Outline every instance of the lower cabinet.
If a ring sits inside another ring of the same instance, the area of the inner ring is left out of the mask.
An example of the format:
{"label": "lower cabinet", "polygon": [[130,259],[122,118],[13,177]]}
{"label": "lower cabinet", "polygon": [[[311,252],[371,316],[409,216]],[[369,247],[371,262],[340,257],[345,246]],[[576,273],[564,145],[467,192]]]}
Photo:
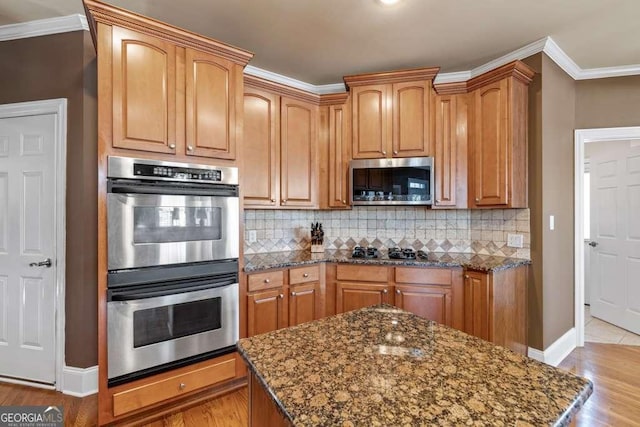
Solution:
{"label": "lower cabinet", "polygon": [[451,289],[445,287],[412,285],[395,285],[395,306],[415,314],[419,316],[442,324],[451,325],[452,309]]}
{"label": "lower cabinet", "polygon": [[323,290],[324,281],[321,277],[321,266],[314,265],[307,267],[294,268],[286,270],[269,271],[247,275],[247,336],[256,335],[318,319],[324,317]]}
{"label": "lower cabinet", "polygon": [[336,299],[336,312],[340,313],[378,304],[386,303],[393,304],[392,300],[393,296],[391,291],[393,286],[382,284],[370,283],[348,282],[337,282],[336,287],[337,292]]}
{"label": "lower cabinet", "polygon": [[508,348],[516,352],[526,355],[528,347],[527,334],[527,286],[528,266],[521,266],[491,273],[471,271],[466,271],[464,278],[464,332]]}

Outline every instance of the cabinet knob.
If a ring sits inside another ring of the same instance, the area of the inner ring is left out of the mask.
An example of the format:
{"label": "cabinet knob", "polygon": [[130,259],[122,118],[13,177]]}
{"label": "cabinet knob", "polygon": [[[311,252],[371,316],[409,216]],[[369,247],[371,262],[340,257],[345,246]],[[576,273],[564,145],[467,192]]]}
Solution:
{"label": "cabinet knob", "polygon": [[271,201],[271,203],[275,203],[277,201],[273,198],[269,201]]}
{"label": "cabinet knob", "polygon": [[480,200],[480,198],[475,198],[475,202],[479,202]]}
{"label": "cabinet knob", "polygon": [[393,152],[394,155],[397,155],[398,153],[397,149],[396,151],[395,149]]}
{"label": "cabinet knob", "polygon": [[466,279],[469,279],[469,275],[464,275],[465,280]]}
{"label": "cabinet knob", "polygon": [[342,203],[345,204],[346,204],[346,200],[342,200]]}
{"label": "cabinet knob", "polygon": [[385,155],[387,154],[386,151],[382,151],[382,154]]}
{"label": "cabinet knob", "polygon": [[304,273],[303,276],[305,278],[309,277],[309,274],[308,273]]}
{"label": "cabinet knob", "polygon": [[279,297],[281,299],[285,298],[284,297],[284,295],[283,294],[279,294],[278,298]]}
{"label": "cabinet knob", "polygon": [[401,292],[398,288],[396,291],[396,294],[400,295],[401,293]]}
{"label": "cabinet knob", "polygon": [[266,278],[268,279],[264,279],[264,283],[270,283],[270,279]]}
{"label": "cabinet knob", "polygon": [[442,201],[440,199],[436,199],[436,203],[440,203]]}
{"label": "cabinet knob", "polygon": [[388,292],[387,288],[386,290],[385,288],[383,291],[384,294],[387,294]]}
{"label": "cabinet knob", "polygon": [[169,148],[171,149],[175,149],[176,147],[176,145],[174,144],[169,144]]}
{"label": "cabinet knob", "polygon": [[291,296],[295,297],[296,296],[296,292],[291,292]]}
{"label": "cabinet knob", "polygon": [[189,146],[191,145],[187,146],[187,150],[189,151],[193,151],[193,146]]}
{"label": "cabinet knob", "polygon": [[283,204],[287,202],[287,199],[282,199],[282,202]]}
{"label": "cabinet knob", "polygon": [[179,389],[182,390],[184,390],[186,388],[186,384],[184,383],[180,383],[179,385]]}

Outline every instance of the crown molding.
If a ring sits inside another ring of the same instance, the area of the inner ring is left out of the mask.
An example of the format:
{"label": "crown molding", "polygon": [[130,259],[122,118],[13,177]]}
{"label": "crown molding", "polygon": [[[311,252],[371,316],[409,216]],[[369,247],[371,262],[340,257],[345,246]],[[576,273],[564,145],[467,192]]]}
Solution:
{"label": "crown molding", "polygon": [[547,37],[542,51],[570,76],[575,80],[578,80],[580,76],[584,71],[559,47],[551,37]]}
{"label": "crown molding", "polygon": [[314,85],[276,73],[249,65],[244,68],[244,74],[257,77],[288,86],[319,95],[344,92],[346,91],[344,83],[340,83],[323,85]]}
{"label": "crown molding", "polygon": [[48,35],[77,31],[88,31],[89,27],[86,17],[80,14],[73,14],[73,15],[37,20],[14,24],[0,26],[0,41],[6,41]]}

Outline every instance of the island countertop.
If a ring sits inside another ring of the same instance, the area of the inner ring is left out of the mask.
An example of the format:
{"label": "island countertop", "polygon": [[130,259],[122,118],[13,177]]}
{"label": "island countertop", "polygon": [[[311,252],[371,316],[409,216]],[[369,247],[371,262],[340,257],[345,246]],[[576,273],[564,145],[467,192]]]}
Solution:
{"label": "island countertop", "polygon": [[327,250],[321,253],[313,253],[307,251],[287,251],[267,253],[251,254],[244,255],[244,271],[250,273],[275,268],[285,268],[325,262],[370,265],[408,266],[423,267],[441,267],[445,268],[462,267],[471,270],[486,272],[493,272],[531,264],[530,260],[525,259],[464,253],[429,252],[427,259],[404,260],[388,259],[385,251],[381,251],[381,258],[370,259],[358,258],[351,258],[351,250]]}
{"label": "island countertop", "polygon": [[388,305],[381,305],[362,309],[240,340],[237,348],[252,372],[285,419],[297,426],[453,425],[566,426],[593,391],[591,381],[515,353],[509,350]]}

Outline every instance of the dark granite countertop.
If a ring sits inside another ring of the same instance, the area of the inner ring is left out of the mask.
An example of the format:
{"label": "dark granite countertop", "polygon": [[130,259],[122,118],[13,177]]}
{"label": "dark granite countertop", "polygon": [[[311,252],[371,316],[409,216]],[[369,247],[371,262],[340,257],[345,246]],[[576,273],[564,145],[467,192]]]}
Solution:
{"label": "dark granite countertop", "polygon": [[592,393],[593,384],[588,380],[547,365],[453,329],[421,318],[392,306],[384,305],[362,309],[240,340],[238,350],[283,415],[296,426],[486,425],[521,426],[566,426]]}
{"label": "dark granite countertop", "polygon": [[323,262],[380,265],[431,267],[463,267],[470,270],[486,272],[498,271],[523,265],[527,265],[532,262],[526,259],[512,258],[464,253],[454,253],[432,252],[428,253],[428,259],[406,260],[387,259],[385,251],[380,251],[381,258],[375,259],[352,259],[350,250],[328,250],[322,253],[312,253],[308,251],[289,251],[244,255],[245,262],[244,271],[249,273],[274,268],[293,267]]}

